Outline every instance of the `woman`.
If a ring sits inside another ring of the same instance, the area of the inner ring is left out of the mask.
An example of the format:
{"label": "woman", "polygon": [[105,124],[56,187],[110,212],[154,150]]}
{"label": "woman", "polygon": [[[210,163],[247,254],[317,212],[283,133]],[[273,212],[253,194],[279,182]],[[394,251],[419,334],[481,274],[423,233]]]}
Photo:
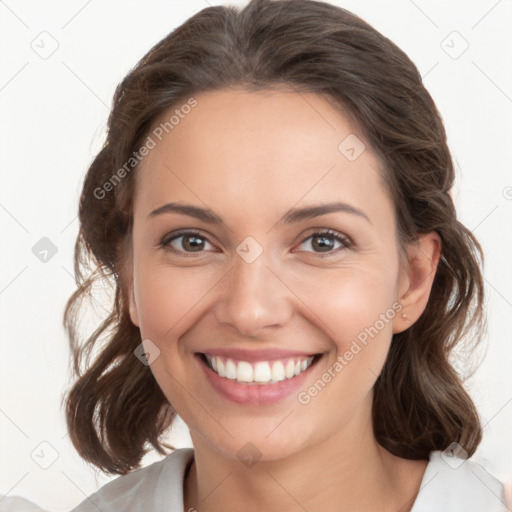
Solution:
{"label": "woman", "polygon": [[[69,436],[83,458],[106,472],[122,475],[77,506],[76,511],[244,510],[431,511],[505,511],[502,485],[469,458],[483,435],[477,412],[448,358],[461,339],[478,341],[483,325],[482,251],[476,239],[457,219],[450,192],[455,176],[443,124],[414,64],[393,43],[355,15],[323,2],[252,0],[245,8],[209,7],[196,14],[152,48],[116,89],[106,143],[88,170],[80,201],[80,228],[75,257],[80,286],[66,307],[65,321],[73,347],[78,378],[66,398]],[[113,282],[116,292],[112,313],[83,345],[76,329],[81,301],[102,278]],[[149,445],[166,455],[161,438],[178,414],[189,427],[194,449],[175,450],[161,461],[135,472]],[[97,357],[82,363],[102,341]]]}

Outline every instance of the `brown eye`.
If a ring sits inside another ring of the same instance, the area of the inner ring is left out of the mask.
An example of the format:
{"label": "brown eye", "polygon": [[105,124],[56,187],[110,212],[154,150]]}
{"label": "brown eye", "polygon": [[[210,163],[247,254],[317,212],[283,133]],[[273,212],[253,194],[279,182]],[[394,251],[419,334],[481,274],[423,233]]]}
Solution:
{"label": "brown eye", "polygon": [[[351,243],[348,238],[335,231],[329,230],[314,233],[305,239],[301,244],[311,248],[313,252],[322,253],[331,253],[338,252],[339,249],[351,247]],[[310,252],[307,249],[306,252]]]}
{"label": "brown eye", "polygon": [[211,245],[207,238],[195,232],[182,232],[182,233],[175,235],[170,238],[167,238],[161,242],[161,246],[173,252],[180,253],[196,253],[203,252],[208,243]]}

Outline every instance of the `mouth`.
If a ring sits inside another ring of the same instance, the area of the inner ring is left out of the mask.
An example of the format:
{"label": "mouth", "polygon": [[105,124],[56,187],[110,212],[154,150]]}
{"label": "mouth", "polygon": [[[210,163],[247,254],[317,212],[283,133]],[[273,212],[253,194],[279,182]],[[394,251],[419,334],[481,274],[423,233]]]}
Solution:
{"label": "mouth", "polygon": [[204,353],[197,353],[201,363],[218,376],[223,379],[231,381],[235,383],[250,386],[258,386],[275,385],[280,382],[293,380],[309,371],[311,367],[315,365],[322,356],[321,353],[297,357],[289,357],[271,360],[253,361],[236,360],[231,358]]}

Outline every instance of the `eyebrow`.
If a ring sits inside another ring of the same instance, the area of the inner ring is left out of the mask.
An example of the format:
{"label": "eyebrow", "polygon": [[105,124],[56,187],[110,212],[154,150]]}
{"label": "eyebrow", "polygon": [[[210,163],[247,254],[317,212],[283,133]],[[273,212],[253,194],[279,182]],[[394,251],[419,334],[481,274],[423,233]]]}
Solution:
{"label": "eyebrow", "polygon": [[[323,215],[336,212],[343,212],[356,215],[364,219],[371,224],[369,217],[361,210],[351,205],[341,202],[334,202],[306,207],[290,209],[275,225],[296,223]],[[222,224],[222,219],[211,210],[191,205],[170,202],[159,207],[151,212],[148,216],[149,219],[167,213],[177,213],[193,217],[210,224]]]}

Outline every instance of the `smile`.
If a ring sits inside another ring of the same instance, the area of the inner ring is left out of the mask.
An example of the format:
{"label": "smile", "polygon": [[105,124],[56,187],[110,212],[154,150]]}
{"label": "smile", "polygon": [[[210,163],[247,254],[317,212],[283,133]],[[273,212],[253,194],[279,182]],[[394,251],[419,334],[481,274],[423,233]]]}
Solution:
{"label": "smile", "polygon": [[249,362],[241,360],[239,361],[232,359],[219,356],[214,356],[206,353],[201,355],[204,363],[219,376],[223,378],[235,381],[239,383],[258,385],[265,384],[274,384],[278,382],[291,379],[306,371],[312,364],[316,356],[288,358],[270,361],[265,361]]}

